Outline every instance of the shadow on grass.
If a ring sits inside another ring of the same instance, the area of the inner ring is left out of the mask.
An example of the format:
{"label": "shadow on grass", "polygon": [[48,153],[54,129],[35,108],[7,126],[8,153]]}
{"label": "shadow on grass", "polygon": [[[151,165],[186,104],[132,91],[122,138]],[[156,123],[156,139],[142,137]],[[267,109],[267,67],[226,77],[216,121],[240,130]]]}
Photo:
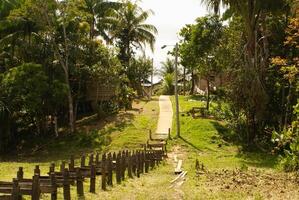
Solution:
{"label": "shadow on grass", "polygon": [[23,147],[16,151],[12,153],[0,156],[2,162],[17,162],[40,163],[57,162],[61,160],[68,160],[72,154],[75,158],[79,158],[81,155],[90,153],[95,151],[100,152],[102,148],[109,145],[112,140],[110,134],[116,131],[122,131],[129,125],[130,125],[134,118],[134,114],[126,112],[117,115],[111,116],[103,120],[93,119],[94,120],[89,120],[85,123],[80,123],[80,125],[77,129],[77,133],[71,135],[69,134],[62,134],[57,138],[41,136],[33,138],[32,136],[27,138],[28,141],[23,141]]}
{"label": "shadow on grass", "polygon": [[275,165],[277,165],[278,160],[278,156],[270,155],[272,154],[268,153],[262,151],[257,148],[252,147],[250,151],[249,152],[247,145],[239,140],[237,135],[231,130],[227,127],[216,121],[211,121],[211,123],[215,128],[223,140],[231,144],[236,145],[242,147],[243,151],[238,151],[235,157],[240,158],[242,163],[246,165],[254,167],[271,168],[275,167]]}
{"label": "shadow on grass", "polygon": [[190,100],[199,101],[205,101],[206,100],[206,96],[202,95],[193,95],[187,98]]}
{"label": "shadow on grass", "polygon": [[182,141],[190,146],[195,149],[199,151],[203,151],[202,150],[192,143],[187,140],[181,136],[181,137],[178,138],[182,140]]}
{"label": "shadow on grass", "polygon": [[240,142],[238,142],[238,139],[235,133],[230,129],[226,126],[216,121],[212,121],[210,122],[217,131],[219,135],[223,140],[227,142],[232,143],[239,145],[240,145]]}
{"label": "shadow on grass", "polygon": [[262,152],[258,151],[256,152],[249,152],[239,153],[235,156],[238,158],[241,158],[242,160],[241,162],[246,165],[253,167],[264,168],[275,168],[275,167],[278,163],[278,156],[276,156]]}

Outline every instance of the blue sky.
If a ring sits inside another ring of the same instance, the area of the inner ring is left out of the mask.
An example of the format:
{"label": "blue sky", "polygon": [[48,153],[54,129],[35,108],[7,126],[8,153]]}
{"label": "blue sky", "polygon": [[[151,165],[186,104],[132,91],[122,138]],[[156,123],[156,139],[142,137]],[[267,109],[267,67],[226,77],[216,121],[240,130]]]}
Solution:
{"label": "blue sky", "polygon": [[178,42],[178,33],[181,28],[186,24],[194,23],[195,19],[198,17],[206,15],[207,13],[205,6],[201,4],[201,0],[142,0],[140,3],[141,7],[146,10],[150,9],[154,11],[154,15],[150,16],[147,22],[156,26],[159,32],[156,39],[155,51],[153,56],[148,48],[146,52],[147,55],[154,58],[154,64],[155,68],[160,68],[160,62],[165,60],[167,56],[167,51],[173,47],[169,47],[162,50],[160,46],[167,45],[172,45]]}

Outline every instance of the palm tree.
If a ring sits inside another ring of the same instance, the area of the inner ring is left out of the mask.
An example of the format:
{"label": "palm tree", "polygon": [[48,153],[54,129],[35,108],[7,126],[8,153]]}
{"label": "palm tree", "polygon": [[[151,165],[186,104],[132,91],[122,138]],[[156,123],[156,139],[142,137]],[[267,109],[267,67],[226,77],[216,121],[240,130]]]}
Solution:
{"label": "palm tree", "polygon": [[108,30],[111,25],[111,21],[110,19],[112,12],[120,8],[122,4],[120,2],[116,2],[107,0],[84,0],[85,6],[81,9],[84,10],[89,15],[88,20],[88,22],[90,26],[90,39],[93,40],[95,36],[101,35],[106,41],[110,41],[110,39],[107,33],[107,28]]}
{"label": "palm tree", "polygon": [[0,5],[0,20],[4,18],[9,15],[10,10],[11,10],[16,7],[20,5],[21,1],[22,0],[1,0]]}
{"label": "palm tree", "polygon": [[175,64],[174,60],[167,58],[165,62],[161,62],[162,65],[160,71],[159,69],[159,74],[163,79],[163,94],[172,95],[174,94],[174,80],[175,68]]}
{"label": "palm tree", "polygon": [[111,16],[113,12],[120,8],[122,4],[118,2],[114,2],[109,0],[84,0],[83,2],[83,6],[79,7],[79,10],[84,13],[83,14],[82,18],[86,20],[86,23],[90,24],[89,25],[89,38],[90,42],[89,49],[89,58],[87,63],[86,64],[90,66],[92,66],[96,61],[95,53],[95,49],[96,43],[95,45],[94,39],[99,36],[101,36],[106,42],[110,43],[111,39],[108,35],[107,31],[111,27],[111,23],[114,23],[113,19],[111,22]]}
{"label": "palm tree", "polygon": [[[264,83],[266,67],[267,68],[269,56],[268,43],[265,24],[267,15],[272,12],[282,11],[288,9],[288,6],[285,0],[203,0],[201,1],[209,7],[207,8],[213,9],[215,14],[218,14],[220,5],[225,5],[228,9],[227,13],[234,15],[241,16],[244,26],[244,33],[246,44],[244,51],[244,63],[242,71],[246,76],[241,77],[243,86],[240,86],[241,97],[243,95],[246,102],[244,108],[248,122],[247,126],[248,130],[248,144],[252,144],[255,138],[258,127],[261,124],[259,120],[263,112],[266,103],[267,95]],[[262,35],[261,40],[263,43],[263,47],[260,47],[258,43],[259,40],[258,35]],[[246,88],[248,90],[241,89],[241,87]]]}
{"label": "palm tree", "polygon": [[173,95],[174,93],[174,78],[173,74],[166,74],[163,78],[163,94],[169,95]]}
{"label": "palm tree", "polygon": [[[18,13],[14,15],[9,16],[11,12],[15,9],[19,8],[21,6],[22,0],[6,0],[0,3],[0,48],[2,51],[0,55],[0,58],[9,58],[10,65],[13,66],[19,58],[16,56],[23,56],[24,60],[28,59],[27,54],[19,49],[28,49],[31,45],[32,37],[39,37],[37,33],[38,29],[34,22],[30,19],[23,15]],[[15,55],[18,54],[20,55]]]}
{"label": "palm tree", "polygon": [[134,51],[134,48],[138,49],[138,48],[142,49],[148,44],[153,52],[154,47],[155,39],[155,34],[157,34],[157,30],[156,27],[150,24],[146,24],[145,22],[149,16],[154,13],[151,10],[145,11],[136,4],[126,0],[123,3],[121,8],[115,12],[113,17],[115,24],[112,28],[110,33],[112,37],[117,41],[117,44],[120,50],[119,58],[123,63],[124,65],[128,65]]}
{"label": "palm tree", "polygon": [[172,60],[168,58],[167,58],[165,62],[161,62],[162,65],[160,71],[159,69],[159,74],[161,77],[165,77],[168,74],[174,74],[175,70],[175,65],[174,60]]}
{"label": "palm tree", "polygon": [[255,59],[256,41],[257,41],[256,34],[259,25],[259,21],[264,13],[268,13],[274,11],[278,11],[287,6],[285,0],[245,0],[241,1],[231,0],[202,0],[202,3],[206,4],[209,9],[213,9],[215,14],[218,14],[220,9],[219,8],[221,4],[227,7],[230,13],[241,16],[244,21],[245,29],[244,33],[245,33],[247,42],[246,49],[246,54],[248,63],[248,67],[252,68],[257,67],[255,62],[251,62]]}

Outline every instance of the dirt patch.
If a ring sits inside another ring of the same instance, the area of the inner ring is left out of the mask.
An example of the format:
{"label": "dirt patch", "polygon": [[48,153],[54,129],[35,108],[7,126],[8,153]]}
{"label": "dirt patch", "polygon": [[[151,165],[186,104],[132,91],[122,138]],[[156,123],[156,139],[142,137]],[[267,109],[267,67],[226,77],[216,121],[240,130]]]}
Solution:
{"label": "dirt patch", "polygon": [[222,170],[216,171],[206,172],[202,175],[203,185],[212,193],[229,191],[247,194],[248,198],[255,198],[257,194],[263,199],[299,199],[299,184],[297,174],[270,172],[261,171],[254,169],[243,171],[238,169],[236,170]]}

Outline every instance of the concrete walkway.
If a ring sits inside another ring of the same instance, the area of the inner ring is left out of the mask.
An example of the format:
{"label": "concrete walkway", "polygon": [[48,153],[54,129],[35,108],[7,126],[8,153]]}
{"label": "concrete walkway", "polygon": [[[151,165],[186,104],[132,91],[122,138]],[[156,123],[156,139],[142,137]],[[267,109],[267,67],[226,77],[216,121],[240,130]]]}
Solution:
{"label": "concrete walkway", "polygon": [[159,104],[160,110],[157,128],[156,132],[151,136],[156,139],[160,139],[167,138],[168,136],[168,129],[172,127],[172,119],[173,115],[172,104],[169,96],[161,95],[159,98]]}

